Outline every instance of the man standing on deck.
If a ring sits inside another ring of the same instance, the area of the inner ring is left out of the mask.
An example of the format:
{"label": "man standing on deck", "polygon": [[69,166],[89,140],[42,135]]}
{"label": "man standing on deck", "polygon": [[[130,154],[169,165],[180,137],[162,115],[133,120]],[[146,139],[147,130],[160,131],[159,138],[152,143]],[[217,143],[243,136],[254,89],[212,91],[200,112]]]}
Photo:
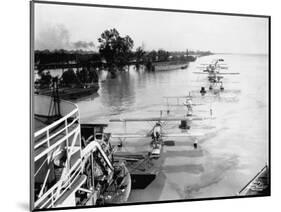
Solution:
{"label": "man standing on deck", "polygon": [[189,98],[187,98],[185,103],[184,104],[187,108],[187,116],[191,116],[192,114],[192,100]]}
{"label": "man standing on deck", "polygon": [[152,137],[155,142],[157,142],[160,136],[161,130],[161,126],[160,122],[157,122],[153,129]]}

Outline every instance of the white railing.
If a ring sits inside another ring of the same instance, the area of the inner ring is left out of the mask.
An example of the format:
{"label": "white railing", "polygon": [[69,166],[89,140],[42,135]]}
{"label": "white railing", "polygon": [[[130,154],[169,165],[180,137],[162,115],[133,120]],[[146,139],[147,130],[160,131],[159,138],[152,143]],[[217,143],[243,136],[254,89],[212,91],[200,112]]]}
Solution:
{"label": "white railing", "polygon": [[[49,125],[39,130],[34,133],[34,140],[36,143],[34,146],[35,149],[47,143],[53,138],[61,133],[65,132],[68,128],[72,126],[76,121],[79,123],[79,114],[78,109],[76,109],[74,110],[65,116],[56,121]],[[58,127],[62,124],[64,124],[63,129],[62,127],[59,131],[52,133],[51,130],[56,127]],[[40,140],[40,136],[46,136],[46,138],[42,140]],[[69,124],[67,120],[70,118],[74,118],[73,119]]]}
{"label": "white railing", "polygon": [[[79,130],[80,134],[80,122],[79,111],[77,105],[67,101],[61,100],[60,105],[63,117],[47,126],[35,132],[34,133],[34,150],[35,154],[34,159],[36,161],[67,139],[72,135]],[[52,99],[51,97],[45,96],[36,95],[35,98],[38,110],[35,107],[35,114],[38,115],[37,112],[41,115],[47,115],[47,106],[51,104]],[[62,136],[63,137],[56,141],[55,138],[58,136]],[[37,151],[41,146],[42,149],[38,155]],[[43,108],[38,107],[39,104]],[[77,123],[76,127],[73,125]],[[49,100],[49,103],[46,101]]]}
{"label": "white railing", "polygon": [[[38,161],[39,165],[39,169],[33,174],[36,182],[36,176],[48,158],[46,155],[52,151],[57,147],[62,144],[65,146],[66,150],[67,158],[65,167],[62,172],[63,173],[59,180],[51,187],[44,191],[44,187],[48,187],[45,184],[49,176],[47,172],[38,198],[34,204],[35,208],[41,208],[54,207],[57,201],[77,180],[81,176],[82,168],[82,163],[80,125],[80,119],[78,107],[74,104],[66,101],[62,101],[61,108],[61,114],[65,116],[47,126],[35,132],[34,133],[34,157],[33,159],[34,163]],[[36,96],[36,103],[40,104],[48,104],[47,99],[51,102],[51,97],[41,96]],[[47,108],[46,105],[42,108],[38,108],[38,109],[34,111],[37,116],[36,111],[39,112],[39,115],[46,115]],[[78,151],[80,155],[77,155],[77,159],[71,165],[71,159]],[[42,162],[38,160],[43,157],[44,155],[47,159]]]}
{"label": "white railing", "polygon": [[[53,207],[55,206],[55,202],[73,185],[78,178],[81,173],[81,171],[82,169],[77,168],[73,174],[71,176],[70,174],[67,176],[67,180],[61,185],[62,189],[59,194],[58,196],[57,194],[57,190],[60,186],[60,181],[59,181],[40,197],[34,204],[35,208],[48,208]],[[68,172],[70,173],[72,172]]]}
{"label": "white railing", "polygon": [[[75,133],[79,133],[80,135],[80,120],[78,110],[79,109],[75,109],[75,110],[71,112],[67,115],[58,120],[42,129],[34,133],[34,150],[35,154],[34,157],[34,161],[36,161],[49,152],[59,145]],[[52,130],[56,127],[58,127],[59,131],[52,132]],[[60,136],[59,135],[63,136],[59,140],[55,140],[56,136]],[[72,117],[74,119],[69,123],[68,124],[68,119]],[[36,150],[40,150],[38,149],[41,148],[43,149],[38,154]],[[48,145],[46,147],[42,146],[44,145]],[[76,127],[74,124],[77,123]]]}

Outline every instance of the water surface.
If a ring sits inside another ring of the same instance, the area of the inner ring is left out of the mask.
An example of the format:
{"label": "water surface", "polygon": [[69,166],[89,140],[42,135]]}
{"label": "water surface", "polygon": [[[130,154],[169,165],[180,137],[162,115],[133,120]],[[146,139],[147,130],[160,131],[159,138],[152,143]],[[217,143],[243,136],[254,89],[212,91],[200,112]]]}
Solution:
{"label": "water surface", "polygon": [[[206,136],[199,140],[199,148],[194,150],[192,144],[193,140],[189,138],[174,138],[176,146],[170,147],[166,146],[164,150],[164,163],[156,180],[144,190],[134,190],[131,194],[129,201],[133,202],[200,198],[213,197],[233,196],[267,163],[268,151],[268,57],[253,55],[214,55],[200,58],[196,62],[190,63],[188,69],[149,73],[142,70],[136,71],[132,66],[129,71],[122,73],[115,79],[106,79],[106,73],[102,74],[101,87],[98,94],[78,101],[82,123],[103,123],[112,118],[128,117],[133,118],[156,117],[160,115],[159,110],[166,104],[162,96],[177,95],[186,95],[190,91],[197,91],[203,86],[209,87],[205,76],[192,73],[199,70],[195,68],[202,63],[210,62],[214,58],[222,57],[229,66],[228,72],[241,72],[239,76],[225,76],[224,81],[225,92],[222,97],[206,104],[198,109],[198,114],[205,116],[207,113],[200,113],[201,109],[207,111],[211,107],[216,120],[193,123],[193,131],[199,131],[206,132]],[[149,140],[137,139],[124,142],[126,150],[137,152],[149,149]],[[148,123],[127,124],[127,132],[146,133],[152,125]],[[112,132],[124,132],[124,126],[119,123],[110,123],[107,131]],[[172,122],[166,128],[167,132],[179,132],[178,123]],[[236,99],[234,101],[225,101],[223,96]],[[208,126],[216,127],[208,132]],[[182,111],[176,111],[175,115],[182,114]]]}

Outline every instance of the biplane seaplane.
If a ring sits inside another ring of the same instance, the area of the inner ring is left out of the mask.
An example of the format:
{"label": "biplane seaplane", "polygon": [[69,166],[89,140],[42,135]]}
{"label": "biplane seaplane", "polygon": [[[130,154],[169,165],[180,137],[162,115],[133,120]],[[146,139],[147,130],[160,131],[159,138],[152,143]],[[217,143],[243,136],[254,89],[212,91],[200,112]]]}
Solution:
{"label": "biplane seaplane", "polygon": [[[184,120],[181,120],[181,125],[180,123],[179,128],[184,129],[190,129],[191,121],[192,120],[205,120],[209,119],[210,120],[216,118],[214,117],[213,116],[213,111],[211,107],[212,105],[211,103],[209,111],[203,108],[198,109],[199,106],[205,106],[205,104],[201,103],[194,103],[193,100],[194,99],[198,97],[193,96],[189,93],[188,95],[178,96],[164,96],[163,98],[165,99],[167,110],[167,114],[172,114],[172,112],[178,112],[182,113],[183,112],[186,117],[192,117],[192,119],[188,121]],[[200,116],[203,112],[205,114],[208,113],[210,114],[207,116]],[[197,114],[194,114],[194,112],[197,113]],[[196,109],[193,108],[196,107]],[[199,112],[200,115],[198,115]]]}
{"label": "biplane seaplane", "polygon": [[115,138],[119,139],[120,143],[120,147],[122,144],[126,139],[133,139],[150,138],[152,139],[151,144],[152,150],[151,148],[150,157],[157,158],[161,157],[160,156],[162,151],[163,145],[167,145],[164,140],[165,138],[174,137],[190,137],[194,138],[205,135],[202,133],[193,133],[189,132],[179,133],[171,133],[167,132],[167,128],[168,122],[186,121],[197,120],[202,120],[202,118],[194,117],[177,117],[163,116],[159,116],[161,117],[147,118],[133,118],[115,119],[111,119],[110,122],[119,122],[123,123],[125,128],[126,128],[126,124],[130,122],[147,122],[150,126],[150,127],[147,132],[141,134],[137,133],[127,133],[127,132],[115,134],[111,134],[111,138]]}
{"label": "biplane seaplane", "polygon": [[[203,69],[203,72],[194,72],[192,73],[199,74],[208,74],[208,81],[210,82],[209,89],[210,90],[219,90],[217,89],[218,87],[220,91],[224,90],[223,81],[222,82],[223,76],[221,75],[238,75],[241,73],[235,72],[221,72],[222,69],[227,69],[229,68],[225,65],[227,64],[220,63],[224,61],[224,59],[219,58],[221,59],[216,59],[209,64],[201,64],[201,66],[197,68],[202,69]],[[202,87],[200,91],[201,95],[205,95],[206,91],[204,87]]]}
{"label": "biplane seaplane", "polygon": [[[119,139],[120,142],[117,146],[121,149],[115,153],[114,156],[115,160],[125,161],[127,167],[130,173],[132,180],[132,189],[142,189],[149,185],[156,177],[160,171],[165,158],[161,156],[163,152],[164,146],[174,146],[175,142],[172,140],[164,140],[166,139],[180,137],[191,138],[195,149],[197,148],[198,138],[206,134],[199,132],[192,132],[188,131],[176,133],[177,132],[172,133],[168,132],[168,127],[171,131],[170,125],[169,127],[167,123],[185,120],[191,120],[196,118],[190,117],[179,117],[159,116],[161,117],[149,118],[133,118],[115,119],[111,119],[110,122],[118,122],[123,123],[125,128],[125,132],[116,134],[115,133],[111,133],[110,137],[114,139],[114,138]],[[126,133],[126,124],[130,123],[132,122],[146,122],[149,126],[148,130],[142,133]],[[125,139],[130,139],[130,143],[135,143],[137,148],[133,151],[128,150],[126,146],[130,144],[125,144]],[[144,154],[141,147],[139,149],[139,142],[144,142],[145,146],[148,140],[148,145],[145,149]],[[134,142],[133,139],[138,139]]]}

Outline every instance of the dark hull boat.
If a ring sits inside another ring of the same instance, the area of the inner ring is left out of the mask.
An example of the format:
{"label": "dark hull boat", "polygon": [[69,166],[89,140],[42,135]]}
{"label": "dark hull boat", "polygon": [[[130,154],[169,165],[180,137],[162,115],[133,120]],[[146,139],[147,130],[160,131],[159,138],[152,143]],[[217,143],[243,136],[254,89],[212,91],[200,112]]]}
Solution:
{"label": "dark hull boat", "polygon": [[269,168],[267,165],[259,172],[258,173],[247,185],[243,187],[239,193],[239,195],[245,196],[243,195],[250,196],[259,196],[270,195],[269,176]]}
{"label": "dark hull boat", "polygon": [[156,150],[160,150],[160,152],[156,155],[154,154],[156,148],[152,148],[151,152],[141,153],[135,154],[127,152],[116,152],[114,155],[114,159],[120,161],[124,161],[130,173],[132,182],[132,189],[145,189],[156,177],[160,171],[163,163],[164,161],[163,157],[161,157],[161,155],[163,151],[163,145],[160,145]]}

